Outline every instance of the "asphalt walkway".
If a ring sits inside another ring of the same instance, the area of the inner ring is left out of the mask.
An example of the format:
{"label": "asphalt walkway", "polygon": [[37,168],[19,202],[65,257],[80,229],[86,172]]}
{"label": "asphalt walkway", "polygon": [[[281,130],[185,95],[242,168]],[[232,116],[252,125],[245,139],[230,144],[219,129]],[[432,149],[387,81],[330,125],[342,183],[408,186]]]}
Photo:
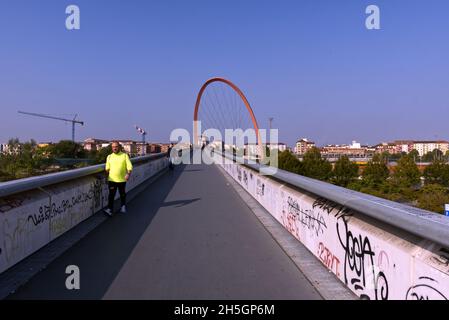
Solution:
{"label": "asphalt walkway", "polygon": [[[217,167],[204,165],[179,166],[164,175],[129,203],[127,214],[117,214],[103,223],[57,259],[9,298],[16,299],[213,299],[322,299],[318,293],[267,231],[225,178]],[[67,265],[77,265],[80,270],[81,290],[67,290],[65,286],[67,276],[65,272]]]}

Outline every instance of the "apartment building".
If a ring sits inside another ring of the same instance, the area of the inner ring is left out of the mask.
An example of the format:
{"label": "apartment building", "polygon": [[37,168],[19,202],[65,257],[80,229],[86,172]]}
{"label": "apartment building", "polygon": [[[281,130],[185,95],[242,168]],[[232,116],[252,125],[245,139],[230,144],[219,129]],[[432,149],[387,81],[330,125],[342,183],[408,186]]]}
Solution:
{"label": "apartment building", "polygon": [[449,142],[447,141],[439,140],[441,141],[414,141],[413,145],[413,149],[418,151],[419,155],[422,156],[437,149],[441,151],[444,155],[449,149]]}
{"label": "apartment building", "polygon": [[303,138],[299,140],[298,140],[296,144],[294,152],[298,155],[302,155],[306,153],[307,151],[316,146],[314,142],[310,141],[309,142],[307,138]]}

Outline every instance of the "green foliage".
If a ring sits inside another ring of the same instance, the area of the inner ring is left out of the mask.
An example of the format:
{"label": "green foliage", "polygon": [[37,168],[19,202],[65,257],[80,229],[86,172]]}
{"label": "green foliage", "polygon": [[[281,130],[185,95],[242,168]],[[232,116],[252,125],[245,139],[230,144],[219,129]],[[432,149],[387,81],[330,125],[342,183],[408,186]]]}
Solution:
{"label": "green foliage", "polygon": [[437,149],[436,149],[431,152],[429,152],[422,157],[422,161],[424,162],[443,161],[445,160],[445,156],[441,150]]}
{"label": "green foliage", "polygon": [[418,199],[418,206],[423,209],[444,214],[444,205],[449,203],[449,194],[448,189],[440,185],[436,184],[428,184],[422,188],[419,192]]}
{"label": "green foliage", "polygon": [[69,140],[63,140],[58,143],[54,145],[50,146],[50,152],[54,158],[61,158],[82,159],[87,157],[87,151],[85,150],[84,149],[82,145]]}
{"label": "green foliage", "polygon": [[357,164],[351,162],[347,156],[343,156],[336,162],[333,171],[333,176],[332,181],[336,184],[345,187],[353,180],[358,177],[358,173],[359,169]]}
{"label": "green foliage", "polygon": [[383,153],[382,156],[386,161],[386,163],[394,161],[397,161],[406,154],[405,152],[393,154],[389,154],[389,152],[387,151]]}
{"label": "green foliage", "polygon": [[427,166],[424,171],[424,176],[426,184],[439,184],[446,187],[449,187],[449,165],[444,162],[439,160],[434,160],[431,165]]}
{"label": "green foliage", "polygon": [[412,150],[412,151],[408,153],[408,156],[413,159],[415,163],[419,161],[420,160],[420,156],[418,151],[416,149]]}
{"label": "green foliage", "polygon": [[33,140],[26,142],[21,142],[16,138],[9,140],[8,145],[9,152],[0,155],[0,182],[24,178],[72,168],[81,168],[89,165],[105,163],[108,155],[112,153],[112,149],[110,145],[97,151],[87,152],[82,145],[66,140],[53,145],[38,147],[36,142]]}
{"label": "green foliage", "polygon": [[362,174],[362,179],[365,185],[371,187],[376,187],[384,183],[389,176],[389,171],[384,159],[380,154],[375,154],[372,159],[368,163]]}
{"label": "green foliage", "polygon": [[291,153],[291,152],[286,150],[280,153],[279,152],[278,161],[278,168],[284,170],[298,174],[303,174],[303,168],[302,164],[296,156]]}
{"label": "green foliage", "polygon": [[298,160],[296,156],[287,151],[279,153],[279,168],[299,174],[322,180],[328,180],[330,176],[333,183],[357,191],[393,201],[415,206],[434,212],[443,213],[444,204],[449,203],[449,192],[445,186],[449,186],[449,165],[437,160],[425,170],[426,186],[417,191],[416,186],[420,181],[420,173],[414,160],[418,155],[416,151],[408,155],[402,154],[399,160],[394,173],[391,177],[386,163],[388,158],[390,160],[394,159],[395,155],[377,154],[368,163],[362,174],[362,180],[356,179],[358,175],[358,166],[345,157],[340,158],[335,164],[334,169],[330,172],[330,164],[321,158],[320,150],[313,148],[306,153],[302,162]]}
{"label": "green foliage", "polygon": [[98,164],[102,164],[106,162],[106,159],[108,155],[112,153],[112,148],[110,144],[109,146],[102,148],[98,151],[95,151],[91,153],[89,157],[95,159],[95,163]]}
{"label": "green foliage", "polygon": [[22,178],[39,174],[52,160],[42,152],[38,152],[39,148],[34,140],[30,140],[29,142],[22,143],[16,138],[8,140],[8,152],[0,155],[0,181],[5,181]]}
{"label": "green foliage", "polygon": [[304,157],[302,162],[303,166],[303,174],[308,177],[325,181],[331,178],[332,174],[332,166],[328,160],[322,158],[319,149],[315,147],[313,147],[304,154]]}
{"label": "green foliage", "polygon": [[398,162],[393,175],[393,179],[397,184],[402,186],[409,187],[416,185],[420,183],[420,178],[421,174],[417,166],[412,157],[406,155],[401,158]]}

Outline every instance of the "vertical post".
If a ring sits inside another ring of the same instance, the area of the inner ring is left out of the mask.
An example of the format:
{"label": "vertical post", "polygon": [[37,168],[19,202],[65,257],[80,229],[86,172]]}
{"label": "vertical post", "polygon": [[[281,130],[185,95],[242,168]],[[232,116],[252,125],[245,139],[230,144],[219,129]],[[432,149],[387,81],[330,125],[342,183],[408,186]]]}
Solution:
{"label": "vertical post", "polygon": [[76,122],[72,121],[72,141],[75,142],[75,123]]}

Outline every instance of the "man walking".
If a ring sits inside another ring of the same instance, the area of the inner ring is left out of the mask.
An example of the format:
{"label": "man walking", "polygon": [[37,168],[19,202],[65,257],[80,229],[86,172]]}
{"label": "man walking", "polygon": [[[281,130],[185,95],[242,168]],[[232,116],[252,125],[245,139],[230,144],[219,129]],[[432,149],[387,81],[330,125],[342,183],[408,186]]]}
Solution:
{"label": "man walking", "polygon": [[169,161],[169,169],[172,170],[174,169],[174,159],[171,154],[173,147],[173,143],[171,143],[168,148],[167,153],[167,157]]}
{"label": "man walking", "polygon": [[108,183],[109,191],[108,206],[106,210],[105,208],[105,213],[112,217],[113,211],[114,199],[118,188],[121,202],[121,213],[126,213],[126,184],[131,174],[133,167],[128,155],[125,153],[120,151],[120,145],[116,140],[112,144],[112,151],[114,152],[107,157],[106,166],[106,171],[108,175]]}

